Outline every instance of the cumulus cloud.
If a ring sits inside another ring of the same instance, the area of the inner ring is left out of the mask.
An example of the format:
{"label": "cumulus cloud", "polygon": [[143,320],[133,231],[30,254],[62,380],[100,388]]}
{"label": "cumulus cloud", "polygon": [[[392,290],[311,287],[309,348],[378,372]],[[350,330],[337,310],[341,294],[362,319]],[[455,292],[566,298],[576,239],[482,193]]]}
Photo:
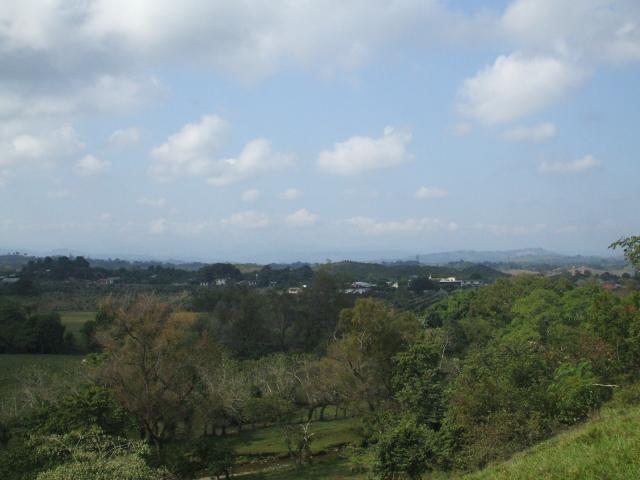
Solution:
{"label": "cumulus cloud", "polygon": [[85,146],[79,139],[76,132],[72,126],[68,125],[62,127],[37,134],[25,133],[18,135],[12,140],[8,155],[4,156],[0,156],[0,165],[27,161],[48,163],[49,164],[65,159],[83,150]]}
{"label": "cumulus cloud", "polygon": [[256,189],[250,189],[245,191],[244,191],[241,196],[242,201],[247,202],[252,202],[256,201],[259,197],[260,196],[260,192]]}
{"label": "cumulus cloud", "polygon": [[[248,79],[267,75],[284,63],[319,69],[352,68],[366,61],[381,48],[420,36],[424,41],[439,36],[456,36],[464,29],[465,17],[447,12],[436,0],[408,0],[390,3],[383,0],[371,0],[367,2],[343,2],[339,0],[329,0],[322,2],[290,2],[286,0],[256,0],[249,2],[204,2],[200,0],[183,0],[178,4],[170,0],[94,0],[70,4],[61,0],[29,0],[0,6],[0,22],[3,26],[3,49],[10,51],[30,50],[45,53],[60,64],[66,58],[67,68],[80,68],[80,64],[94,62],[118,65],[131,61],[174,60],[197,62]],[[67,49],[74,47],[71,55]]]}
{"label": "cumulus cloud", "polygon": [[295,226],[309,226],[314,225],[317,221],[318,215],[310,212],[306,209],[302,208],[290,214],[285,217],[285,222],[290,225]]}
{"label": "cumulus cloud", "polygon": [[447,222],[440,219],[427,217],[414,219],[414,218],[398,221],[378,222],[373,219],[366,217],[354,217],[346,220],[346,223],[353,225],[367,235],[379,235],[401,233],[409,233],[413,232],[443,230],[454,231],[458,229],[458,225],[454,222]]}
{"label": "cumulus cloud", "polygon": [[288,188],[278,194],[278,197],[283,200],[291,201],[299,198],[302,194],[302,193],[299,189],[293,188]]}
{"label": "cumulus cloud", "polygon": [[515,0],[509,4],[500,21],[500,25],[510,37],[530,49],[555,52],[560,55],[583,59],[588,62],[620,63],[640,60],[640,27],[638,23],[640,15],[640,6],[636,0]]}
{"label": "cumulus cloud", "polygon": [[578,173],[585,172],[593,169],[599,166],[600,162],[596,158],[591,155],[586,155],[586,156],[576,160],[567,162],[542,162],[539,167],[541,173],[557,174]]}
{"label": "cumulus cloud", "polygon": [[271,144],[267,139],[260,138],[248,142],[239,155],[235,158],[229,158],[216,162],[216,167],[215,172],[207,178],[207,182],[211,185],[216,186],[223,186],[265,173],[283,170],[293,165],[294,161],[292,156],[288,154],[273,151]]}
{"label": "cumulus cloud", "polygon": [[412,157],[407,151],[407,147],[412,138],[411,132],[389,126],[384,129],[383,135],[378,138],[355,136],[343,142],[336,143],[333,149],[321,152],[317,160],[318,167],[328,173],[347,176],[361,173],[370,170],[393,167],[408,162]]}
{"label": "cumulus cloud", "polygon": [[151,155],[154,161],[149,172],[156,177],[164,180],[180,176],[203,177],[210,185],[223,186],[261,174],[286,168],[293,164],[293,158],[289,155],[273,151],[268,140],[260,138],[248,142],[236,158],[220,159],[218,155],[229,127],[226,121],[216,115],[203,115],[199,122],[186,124],[179,132],[170,136],[166,142],[152,150]]}
{"label": "cumulus cloud", "polygon": [[203,115],[198,123],[189,123],[182,127],[180,131],[170,136],[166,142],[152,150],[151,155],[155,161],[150,170],[152,174],[160,178],[179,176],[204,176],[212,172],[215,166],[215,162],[211,157],[220,149],[224,137],[228,129],[228,123],[216,115]]}
{"label": "cumulus cloud", "polygon": [[503,132],[501,136],[504,140],[511,142],[526,142],[541,143],[549,140],[556,136],[557,132],[556,126],[552,123],[543,123],[532,126],[518,126]]}
{"label": "cumulus cloud", "polygon": [[119,149],[123,149],[131,146],[137,144],[140,140],[141,135],[139,129],[135,127],[130,127],[123,129],[119,129],[113,132],[110,136],[108,140],[108,144],[113,148]]}
{"label": "cumulus cloud", "polygon": [[251,210],[238,212],[231,215],[229,218],[222,220],[222,224],[242,228],[249,229],[264,228],[270,224],[270,220],[267,215]]}
{"label": "cumulus cloud", "polygon": [[92,155],[86,155],[79,160],[74,166],[74,170],[77,175],[84,176],[94,176],[99,175],[106,172],[111,167],[111,162],[105,160],[99,159]]}
{"label": "cumulus cloud", "polygon": [[492,65],[485,67],[474,76],[465,80],[458,93],[458,110],[465,117],[487,124],[494,124],[512,121],[537,112],[562,99],[580,85],[585,75],[585,71],[574,63],[551,56],[528,56],[518,52],[506,56],[499,56]]}
{"label": "cumulus cloud", "polygon": [[448,192],[441,188],[433,187],[429,187],[421,186],[414,194],[414,198],[419,199],[428,199],[426,200],[435,199],[440,199],[444,198],[448,196]]}

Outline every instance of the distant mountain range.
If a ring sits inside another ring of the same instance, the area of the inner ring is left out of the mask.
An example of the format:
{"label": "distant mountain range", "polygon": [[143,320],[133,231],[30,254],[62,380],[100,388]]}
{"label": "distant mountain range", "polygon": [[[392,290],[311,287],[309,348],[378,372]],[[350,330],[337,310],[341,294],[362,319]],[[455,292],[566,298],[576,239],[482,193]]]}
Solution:
{"label": "distant mountain range", "polygon": [[486,251],[462,250],[419,255],[419,263],[441,265],[456,262],[507,264],[526,266],[531,265],[549,265],[566,266],[570,265],[583,266],[622,266],[625,262],[621,256],[613,256],[609,257],[574,255],[565,255],[538,248],[520,249],[499,251]]}

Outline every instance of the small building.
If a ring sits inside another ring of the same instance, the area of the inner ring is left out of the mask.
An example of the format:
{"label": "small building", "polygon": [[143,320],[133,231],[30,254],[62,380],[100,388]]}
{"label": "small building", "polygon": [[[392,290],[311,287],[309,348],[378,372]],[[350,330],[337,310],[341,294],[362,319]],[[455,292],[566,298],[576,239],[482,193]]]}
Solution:
{"label": "small building", "polygon": [[290,294],[295,295],[300,294],[303,292],[303,288],[299,287],[291,287],[287,289],[288,294]]}
{"label": "small building", "polygon": [[218,286],[226,286],[227,282],[227,279],[225,278],[219,278],[215,280],[215,285]]}

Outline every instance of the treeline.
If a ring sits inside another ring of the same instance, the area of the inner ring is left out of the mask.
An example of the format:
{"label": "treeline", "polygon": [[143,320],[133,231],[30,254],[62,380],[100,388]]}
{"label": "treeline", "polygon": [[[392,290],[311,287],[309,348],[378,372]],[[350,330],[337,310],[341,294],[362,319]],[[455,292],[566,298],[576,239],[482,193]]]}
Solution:
{"label": "treeline", "polygon": [[77,347],[74,336],[70,332],[66,332],[65,326],[61,324],[60,316],[56,313],[32,313],[26,308],[16,303],[0,299],[0,353],[29,353],[46,354],[77,353]]}
{"label": "treeline", "polygon": [[[59,282],[74,280],[95,281],[108,278],[115,283],[132,284],[166,285],[175,284],[198,286],[202,284],[215,286],[217,281],[226,284],[244,283],[259,287],[279,287],[298,286],[311,282],[314,272],[308,265],[299,265],[293,268],[287,266],[275,267],[268,265],[249,273],[242,273],[234,264],[224,263],[216,263],[205,265],[194,271],[168,265],[149,265],[142,267],[121,267],[113,269],[97,266],[92,266],[88,260],[81,256],[75,257],[59,256],[61,257],[47,257],[30,260],[22,268],[19,274],[21,284],[12,289],[12,293],[33,292],[33,283],[38,281]],[[31,290],[24,287],[27,281]]]}

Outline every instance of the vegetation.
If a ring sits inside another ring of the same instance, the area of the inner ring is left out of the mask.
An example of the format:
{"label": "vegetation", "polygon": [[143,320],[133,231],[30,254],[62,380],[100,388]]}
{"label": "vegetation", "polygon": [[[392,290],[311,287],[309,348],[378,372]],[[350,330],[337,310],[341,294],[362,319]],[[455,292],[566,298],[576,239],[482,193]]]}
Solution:
{"label": "vegetation", "polygon": [[631,408],[606,408],[593,420],[582,426],[553,438],[514,456],[508,461],[490,467],[477,473],[464,476],[464,480],[529,480],[541,478],[553,480],[612,479],[625,479],[638,478],[640,474],[640,465],[637,460],[637,452],[640,447],[640,409],[635,406]]}
{"label": "vegetation", "polygon": [[[477,478],[516,478],[510,465],[518,465],[518,472],[562,478],[598,478],[608,467],[613,477],[636,474],[637,463],[616,469],[604,461],[575,464],[552,457],[560,447],[573,454],[593,449],[626,459],[637,446],[631,432],[638,413],[636,393],[640,363],[640,294],[634,279],[613,276],[497,276],[484,287],[444,291],[424,274],[402,278],[398,287],[372,287],[361,297],[345,293],[345,264],[313,271],[307,266],[270,266],[244,273],[230,264],[214,264],[186,272],[202,284],[230,282],[226,285],[203,286],[170,295],[136,290],[104,297],[93,312],[56,313],[12,296],[0,299],[0,359],[4,366],[0,404],[0,477],[21,480],[78,478],[187,479],[243,473],[252,478],[446,478],[476,471]],[[28,263],[24,270],[39,282],[58,281],[70,272],[79,278],[99,271],[84,260],[45,260]],[[151,266],[154,281],[175,281],[168,267]],[[617,242],[632,263],[637,243],[633,238]],[[469,276],[488,278],[490,269],[463,265]],[[282,288],[302,281],[307,287],[290,295]],[[84,357],[59,355],[80,350],[91,353]],[[523,456],[516,454],[537,444],[542,445]],[[575,427],[591,418],[597,418],[582,430]],[[615,432],[624,442],[618,445],[611,440]],[[397,271],[415,266],[393,265]]]}

